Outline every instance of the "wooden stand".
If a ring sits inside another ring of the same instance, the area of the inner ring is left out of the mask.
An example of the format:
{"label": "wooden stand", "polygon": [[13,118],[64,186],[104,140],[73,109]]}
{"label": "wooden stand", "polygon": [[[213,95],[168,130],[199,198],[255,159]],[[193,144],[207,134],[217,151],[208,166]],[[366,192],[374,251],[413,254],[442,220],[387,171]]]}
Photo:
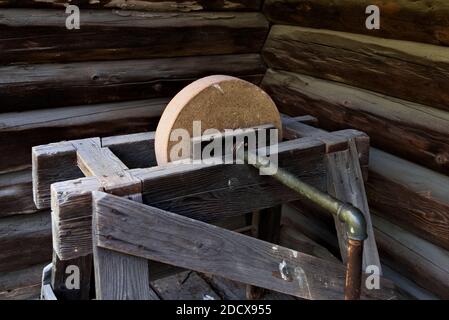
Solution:
{"label": "wooden stand", "polygon": [[[57,299],[85,299],[89,297],[91,278],[91,261],[93,253],[96,299],[148,299],[157,298],[150,289],[149,281],[159,274],[146,260],[153,260],[179,267],[220,276],[252,285],[308,299],[343,299],[345,265],[327,261],[276,245],[276,227],[279,223],[274,209],[287,202],[301,200],[296,193],[266,176],[261,176],[254,168],[244,165],[179,165],[156,166],[154,153],[154,132],[105,138],[93,138],[33,147],[33,181],[35,202],[40,209],[52,207],[52,218],[54,258],[51,277],[51,287]],[[364,265],[380,265],[363,186],[363,174],[367,168],[369,140],[364,133],[354,130],[345,130],[329,133],[307,125],[315,120],[308,116],[296,118],[283,117],[284,142],[279,144],[277,154],[280,166],[310,184],[356,206],[364,212],[368,225],[368,238],[365,242]],[[218,227],[223,219],[236,217],[255,211],[262,212],[257,223],[259,240]],[[398,296],[389,282],[382,280],[382,289],[361,292],[364,298],[392,299]],[[67,293],[65,285],[68,276],[64,266],[78,266],[81,288]],[[346,256],[344,237],[345,231],[337,224],[342,256]],[[158,268],[170,270],[169,266],[159,264]]]}

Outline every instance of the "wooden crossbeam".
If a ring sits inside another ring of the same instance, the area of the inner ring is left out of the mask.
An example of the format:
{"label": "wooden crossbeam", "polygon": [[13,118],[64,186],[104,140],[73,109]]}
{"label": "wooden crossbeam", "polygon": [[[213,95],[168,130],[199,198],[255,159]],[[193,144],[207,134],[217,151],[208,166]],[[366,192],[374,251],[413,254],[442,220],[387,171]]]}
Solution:
{"label": "wooden crossbeam", "polygon": [[[95,246],[115,251],[132,256],[155,260],[202,272],[218,275],[237,281],[309,299],[343,299],[345,269],[343,265],[334,263],[250,237],[222,229],[202,222],[101,192],[93,192],[94,209],[93,232]],[[381,281],[381,290],[363,290],[363,298],[392,299],[396,297],[394,289],[389,281]],[[108,285],[119,286],[123,282],[122,273],[118,271],[108,273],[113,276]],[[101,269],[103,261],[95,261],[96,268]],[[131,292],[127,297],[134,297]],[[133,278],[134,283],[140,280]],[[127,287],[135,288],[131,284]]]}
{"label": "wooden crossbeam", "polygon": [[[260,175],[257,169],[244,165],[228,165],[224,164],[212,165],[187,165],[178,164],[161,167],[135,170],[131,172],[142,181],[143,185],[142,193],[143,203],[153,205],[163,209],[204,221],[213,221],[220,217],[234,216],[255,210],[272,207],[279,204],[299,199],[298,194],[269,177]],[[325,183],[324,144],[314,139],[304,138],[280,143],[277,150],[278,165],[288,171],[321,190],[325,190]],[[270,155],[274,155],[273,151]]]}
{"label": "wooden crossbeam", "polygon": [[[80,178],[84,176],[77,166],[77,146],[82,139],[69,142],[63,142],[33,147],[32,151],[33,165],[33,194],[36,206],[40,209],[50,208],[50,185],[57,182]],[[107,147],[129,168],[145,168],[157,166],[154,151],[154,132],[98,138],[102,147]],[[316,128],[306,125],[316,123],[316,119],[309,116],[292,118],[284,117],[283,122],[284,137],[288,139],[294,139],[305,136],[312,129],[317,139],[325,142],[327,151],[347,149],[347,139],[356,137],[363,172],[367,171],[368,151],[363,147],[367,143],[358,143],[366,137],[362,132],[354,130],[345,130],[329,133],[322,130],[320,135],[316,136]]]}
{"label": "wooden crossbeam", "polygon": [[[268,177],[259,175],[258,171],[250,166],[242,165],[170,164],[166,166],[129,170],[130,175],[142,182],[142,195],[143,203],[150,204],[184,215],[208,222],[216,221],[228,217],[235,217],[254,210],[272,207],[282,203],[299,199],[297,194]],[[91,191],[105,190],[97,177],[87,177],[82,179],[61,182],[52,184],[53,243],[59,257],[64,260],[92,253],[91,236]],[[296,175],[320,189],[325,190],[325,182],[324,144],[314,139],[304,138],[279,144],[277,153],[279,165],[290,170]],[[123,191],[123,185],[119,185],[116,189],[110,188],[108,192],[118,194],[117,190]],[[301,166],[298,166],[298,159],[301,159]]]}

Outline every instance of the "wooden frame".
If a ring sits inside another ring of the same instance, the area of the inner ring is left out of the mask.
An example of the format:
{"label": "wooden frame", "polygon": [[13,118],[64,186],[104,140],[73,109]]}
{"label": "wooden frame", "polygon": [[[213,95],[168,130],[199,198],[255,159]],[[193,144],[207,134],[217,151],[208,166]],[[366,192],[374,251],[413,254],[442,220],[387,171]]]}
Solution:
{"label": "wooden frame", "polygon": [[[241,282],[307,299],[342,299],[345,279],[345,266],[331,262],[267,242],[217,227],[203,222],[105,193],[95,191],[93,195],[93,230],[94,266],[96,277],[96,299],[147,299],[151,296],[146,267],[140,259],[150,259],[200,272],[206,272]],[[363,297],[375,299],[392,299],[398,297],[389,281],[382,281],[380,290],[364,290]]]}
{"label": "wooden frame", "polygon": [[[299,199],[297,194],[269,178],[259,176],[255,170],[246,166],[212,165],[170,165],[156,168],[153,145],[154,133],[142,133],[116,137],[84,139],[34,147],[32,152],[33,164],[33,191],[36,204],[41,209],[51,206],[54,256],[52,286],[58,289],[65,279],[57,274],[63,272],[55,267],[62,261],[68,264],[75,262],[84,268],[79,272],[87,284],[91,274],[89,262],[92,258],[92,192],[101,191],[124,197],[202,221],[217,224],[224,218],[232,218],[246,213],[276,206]],[[324,191],[329,188],[329,170],[345,170],[339,165],[332,169],[333,156],[353,150],[347,162],[356,167],[353,180],[345,182],[356,194],[363,192],[362,174],[368,163],[369,139],[364,133],[354,130],[345,130],[329,133],[304,124],[315,121],[310,116],[296,118],[283,117],[284,138],[290,141],[279,143],[278,153],[279,165],[295,174],[305,181]],[[380,266],[365,197],[358,200],[343,192],[335,196],[359,206],[367,216],[369,237],[365,244],[364,265],[374,264]],[[71,298],[86,297],[88,286]],[[344,239],[345,231],[339,228],[339,238]],[[345,247],[341,246],[342,256],[346,255]],[[191,184],[192,178],[199,183]],[[301,166],[297,165],[301,158]]]}

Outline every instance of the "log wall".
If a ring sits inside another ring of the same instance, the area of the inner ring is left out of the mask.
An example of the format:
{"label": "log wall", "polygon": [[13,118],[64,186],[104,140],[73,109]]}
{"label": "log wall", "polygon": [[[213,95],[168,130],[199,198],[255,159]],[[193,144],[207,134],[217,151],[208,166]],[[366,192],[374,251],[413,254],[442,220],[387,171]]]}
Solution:
{"label": "log wall", "polygon": [[[16,1],[2,0],[0,4],[0,275],[0,298],[26,298],[36,293],[43,264],[51,261],[51,228],[49,211],[37,211],[32,196],[31,147],[58,141],[100,136],[101,137],[155,130],[160,115],[169,99],[187,84],[201,77],[213,74],[231,74],[259,84],[266,70],[260,53],[269,30],[269,23],[262,13],[260,0],[190,1],[181,0],[109,1]],[[82,9],[80,30],[69,30],[65,28],[66,4],[76,4]]]}
{"label": "log wall", "polygon": [[[448,22],[449,7],[446,1],[412,1],[392,0],[376,2],[380,9],[380,30],[368,30],[365,25],[365,9],[372,1],[347,0],[337,1],[309,0],[265,0],[263,12],[273,24],[262,52],[263,57],[269,68],[261,85],[273,97],[280,110],[292,116],[309,114],[318,118],[319,126],[328,130],[354,128],[365,132],[370,136],[371,144],[369,174],[366,186],[370,207],[378,217],[373,222],[382,261],[419,286],[441,298],[448,298],[447,275],[447,260],[438,258],[449,253],[449,153],[448,136],[449,122],[448,77],[449,73]],[[427,249],[416,248],[421,245]]]}
{"label": "log wall", "polygon": [[[406,40],[443,45],[449,45],[449,35],[448,31],[449,23],[447,19],[449,12],[449,3],[445,0],[382,0],[378,1],[364,0],[264,0],[264,12],[270,21],[276,24],[289,24],[320,29],[336,30],[354,33],[374,35],[387,38]],[[365,28],[365,14],[366,6],[376,4],[381,10],[381,29],[372,31]]]}
{"label": "log wall", "polygon": [[[0,0],[0,274],[0,297],[28,297],[36,291],[37,273],[51,258],[51,233],[49,212],[37,210],[32,199],[30,163],[31,146],[72,139],[123,134],[153,130],[168,99],[189,82],[206,75],[223,73],[237,76],[261,85],[274,99],[281,111],[294,116],[309,114],[318,118],[320,127],[329,130],[353,128],[366,132],[371,139],[369,178],[366,185],[370,206],[375,213],[374,224],[382,262],[423,292],[419,297],[448,297],[447,258],[449,250],[449,47],[449,4],[444,0],[411,1],[403,0],[387,0],[375,1],[381,10],[381,30],[367,30],[365,8],[372,3],[367,0],[251,0],[175,1],[153,0],[135,1],[109,0],[91,1],[83,0],[69,1],[81,8],[81,30],[66,30],[65,23],[67,1]],[[282,240],[293,243],[302,242],[294,237],[299,230],[338,256],[337,242],[332,237],[332,224],[324,224],[321,230],[327,239],[320,239],[298,222],[283,229]],[[287,215],[282,220],[292,222]]]}

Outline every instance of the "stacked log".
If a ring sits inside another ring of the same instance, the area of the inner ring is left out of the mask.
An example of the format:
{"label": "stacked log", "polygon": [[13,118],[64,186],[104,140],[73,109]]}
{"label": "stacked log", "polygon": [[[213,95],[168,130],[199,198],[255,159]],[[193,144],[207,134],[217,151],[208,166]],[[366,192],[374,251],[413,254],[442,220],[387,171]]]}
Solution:
{"label": "stacked log", "polygon": [[155,12],[185,12],[208,11],[256,11],[260,9],[262,0],[194,0],[177,0],[173,1],[159,0],[100,0],[96,1],[86,0],[51,0],[47,1],[35,0],[23,0],[19,1],[13,0],[4,0],[0,2],[0,7],[22,7],[26,8],[30,7],[41,8],[63,8],[68,5],[76,5],[81,8],[94,9],[110,8],[132,10],[141,10]]}
{"label": "stacked log", "polygon": [[[31,147],[40,144],[98,136],[102,137],[154,130],[167,101],[183,87],[198,78],[213,74],[230,74],[259,84],[265,72],[265,65],[259,55],[269,30],[269,24],[260,10],[261,0],[191,1],[180,0],[108,1],[12,1],[0,1],[0,251],[0,298],[27,297],[36,292],[37,284],[43,265],[51,260],[51,228],[49,211],[37,211],[32,196]],[[80,6],[81,29],[67,29],[65,23],[69,14],[65,13],[67,4]]]}
{"label": "stacked log", "polygon": [[420,287],[441,298],[448,298],[447,258],[449,251],[449,151],[447,142],[449,130],[449,55],[448,20],[449,5],[442,1],[380,1],[373,3],[380,8],[381,20],[380,30],[368,30],[365,25],[365,9],[372,2],[349,0],[340,1],[268,0],[264,4],[264,12],[273,25],[263,50],[263,56],[269,68],[261,85],[272,96],[281,111],[293,116],[312,115],[318,118],[319,126],[328,130],[353,128],[366,132],[375,148],[371,148],[369,176],[366,186],[370,207],[377,217],[373,222],[382,261]]}
{"label": "stacked log", "polygon": [[[412,1],[406,0],[383,0],[379,1],[363,0],[265,0],[264,5],[264,12],[269,20],[276,24],[289,24],[320,29],[325,29],[372,35],[387,38],[405,40],[444,45],[449,45],[449,35],[448,31],[449,23],[447,19],[449,12],[449,3],[444,0],[431,0],[427,1],[421,0]],[[364,15],[366,8],[371,5],[377,5],[381,13],[381,28],[377,30],[368,30],[365,26],[366,15]]]}

